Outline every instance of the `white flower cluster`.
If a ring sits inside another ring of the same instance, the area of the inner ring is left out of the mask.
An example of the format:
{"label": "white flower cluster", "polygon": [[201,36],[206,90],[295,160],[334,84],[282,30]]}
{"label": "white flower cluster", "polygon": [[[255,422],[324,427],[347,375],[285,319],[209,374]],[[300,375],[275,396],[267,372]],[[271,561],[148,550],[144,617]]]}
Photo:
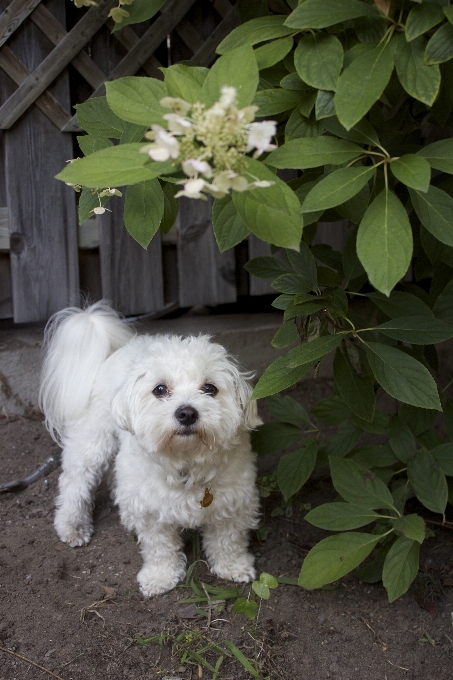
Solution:
{"label": "white flower cluster", "polygon": [[165,114],[163,118],[167,121],[168,129],[156,124],[144,135],[153,142],[142,147],[141,151],[148,154],[153,161],[178,160],[184,173],[190,179],[178,181],[185,186],[175,196],[206,199],[206,192],[217,198],[225,197],[231,190],[241,192],[260,187],[268,187],[275,183],[267,180],[260,180],[247,172],[246,154],[254,149],[253,157],[258,158],[263,152],[273,149],[276,145],[269,143],[276,132],[276,121],[252,122],[258,107],[250,106],[238,110],[236,99],[236,90],[232,87],[224,87],[221,91],[221,97],[211,108],[206,109],[204,104],[200,103],[191,104],[179,98],[165,97],[160,101],[161,107],[173,109],[172,113]]}

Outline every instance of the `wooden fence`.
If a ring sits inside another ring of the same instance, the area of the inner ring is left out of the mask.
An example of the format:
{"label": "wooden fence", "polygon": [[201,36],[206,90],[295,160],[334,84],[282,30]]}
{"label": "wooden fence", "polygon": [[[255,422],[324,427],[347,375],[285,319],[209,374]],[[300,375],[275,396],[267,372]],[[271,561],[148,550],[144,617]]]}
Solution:
{"label": "wooden fence", "polygon": [[[215,58],[216,46],[238,22],[237,10],[231,0],[169,0],[154,19],[110,33],[111,21],[106,17],[117,0],[98,0],[96,6],[80,10],[59,0],[0,0],[0,119],[0,264],[0,318],[13,318],[17,324],[44,320],[61,308],[78,303],[81,289],[93,299],[107,298],[126,315],[160,312],[171,301],[183,306],[212,305],[234,302],[239,294],[261,295],[272,291],[264,280],[237,281],[237,251],[219,254],[210,227],[210,204],[183,199],[177,226],[167,237],[156,236],[146,251],[131,239],[123,226],[120,198],[112,200],[111,210],[77,227],[76,196],[72,189],[53,178],[74,154],[75,133],[79,132],[72,106],[94,96],[104,95],[106,81],[131,74],[163,78],[158,67],[188,58],[196,65],[209,66]],[[239,260],[270,252],[267,245],[250,236],[246,249],[240,247]]]}

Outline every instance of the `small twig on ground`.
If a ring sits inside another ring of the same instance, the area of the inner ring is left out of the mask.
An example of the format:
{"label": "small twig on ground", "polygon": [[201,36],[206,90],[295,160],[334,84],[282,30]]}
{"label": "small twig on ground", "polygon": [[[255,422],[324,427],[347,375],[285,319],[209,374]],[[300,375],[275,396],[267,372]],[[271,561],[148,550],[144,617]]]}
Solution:
{"label": "small twig on ground", "polygon": [[81,653],[79,654],[67,662],[64,663],[56,667],[59,669],[67,666],[77,659],[78,658],[85,655],[83,654],[85,653]]}
{"label": "small twig on ground", "polygon": [[399,669],[407,671],[411,671],[411,669],[404,667],[398,665],[392,662],[388,659],[386,659],[388,663],[389,663],[393,666],[398,668]]}
{"label": "small twig on ground", "polygon": [[382,649],[385,653],[388,647],[387,643],[383,641],[373,628],[370,625],[366,620],[365,618],[361,616],[360,619],[366,626],[374,635],[377,641],[382,645]]}
{"label": "small twig on ground", "polygon": [[64,679],[55,674],[51,671],[41,666],[35,662],[7,648],[0,646],[0,650],[10,654],[18,658],[47,673],[53,677],[59,680],[63,680]]}

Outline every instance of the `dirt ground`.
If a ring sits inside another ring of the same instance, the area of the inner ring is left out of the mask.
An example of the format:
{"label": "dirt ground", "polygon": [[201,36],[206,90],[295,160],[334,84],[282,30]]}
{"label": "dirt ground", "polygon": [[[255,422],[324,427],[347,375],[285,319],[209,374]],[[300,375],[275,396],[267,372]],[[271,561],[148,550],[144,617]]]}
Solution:
{"label": "dirt ground", "polygon": [[[166,595],[147,600],[140,595],[135,579],[141,562],[133,537],[122,528],[106,488],[99,491],[95,514],[95,533],[88,547],[73,549],[57,540],[52,523],[58,471],[20,492],[0,494],[0,680],[29,680],[54,677],[66,680],[141,680],[157,678],[211,678],[216,675],[193,656],[184,660],[184,650],[191,650],[215,667],[222,648],[227,651],[218,672],[218,680],[239,680],[252,677],[224,643],[228,639],[247,657],[260,659],[262,676],[277,680],[401,680],[449,680],[453,679],[453,532],[433,525],[437,534],[423,545],[420,574],[408,593],[390,606],[382,585],[364,585],[352,574],[342,580],[334,590],[304,591],[296,586],[280,585],[262,605],[256,629],[241,615],[234,615],[232,599],[221,611],[213,605],[208,616],[199,615],[195,605],[180,602],[195,595],[189,587],[178,587]],[[265,524],[272,528],[265,542],[254,539],[251,546],[259,569],[280,577],[296,577],[306,552],[325,534],[304,521],[306,502],[315,506],[333,498],[332,487],[320,476],[304,488],[290,518],[269,516],[279,499],[270,497],[263,504]],[[28,418],[0,418],[0,483],[26,476],[46,460],[55,447],[37,414]],[[289,391],[308,406],[330,392],[331,386],[326,379],[315,386],[308,380]],[[193,572],[197,579],[218,586],[201,561]],[[186,547],[190,564],[196,554],[196,539],[188,532]],[[273,460],[261,459],[260,471],[268,474]]]}

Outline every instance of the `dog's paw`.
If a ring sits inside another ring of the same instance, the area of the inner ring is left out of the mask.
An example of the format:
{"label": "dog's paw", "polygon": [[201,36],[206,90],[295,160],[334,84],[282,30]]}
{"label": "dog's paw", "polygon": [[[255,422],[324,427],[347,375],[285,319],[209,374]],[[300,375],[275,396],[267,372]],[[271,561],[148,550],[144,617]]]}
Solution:
{"label": "dog's paw", "polygon": [[144,597],[152,597],[152,596],[165,593],[173,589],[185,577],[185,569],[171,569],[157,566],[156,565],[150,566],[145,565],[140,571],[137,577],[140,589]]}
{"label": "dog's paw", "polygon": [[55,523],[55,528],[60,539],[71,547],[79,547],[88,544],[90,541],[93,533],[93,529],[91,525],[83,524],[76,525],[68,523],[63,523],[56,518]]}
{"label": "dog's paw", "polygon": [[233,560],[230,556],[228,559],[216,561],[215,565],[211,565],[211,571],[220,578],[226,580],[243,583],[247,583],[255,580],[256,575],[256,571],[254,567],[254,559],[252,555],[248,554],[239,557]]}

